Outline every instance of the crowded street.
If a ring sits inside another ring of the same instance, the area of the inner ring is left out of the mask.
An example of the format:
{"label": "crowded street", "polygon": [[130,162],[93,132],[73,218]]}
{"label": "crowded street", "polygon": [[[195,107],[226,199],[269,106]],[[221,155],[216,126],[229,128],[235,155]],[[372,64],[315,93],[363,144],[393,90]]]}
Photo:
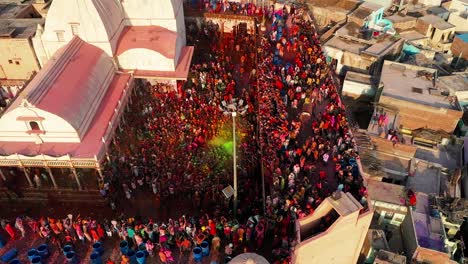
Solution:
{"label": "crowded street", "polygon": [[[164,81],[154,82],[138,80],[122,125],[113,138],[102,179],[99,179],[99,191],[109,208],[91,216],[78,213],[72,214],[58,210],[52,214],[2,216],[0,234],[5,246],[0,248],[0,256],[17,247],[19,260],[28,263],[27,249],[46,243],[51,254],[47,263],[72,263],[62,251],[67,244],[76,252],[76,263],[89,263],[92,245],[99,242],[106,250],[102,258],[105,263],[134,263],[126,254],[129,250],[146,252],[149,263],[226,263],[240,253],[255,252],[267,258],[270,263],[290,263],[292,250],[296,244],[295,220],[311,215],[324,199],[336,192],[350,192],[366,210],[367,191],[357,165],[358,152],[345,115],[345,111],[312,22],[304,9],[292,7],[276,9],[272,6],[266,9],[252,5],[225,4],[215,1],[190,1],[190,5],[204,12],[237,14],[257,17],[265,22],[251,34],[240,29],[230,33],[224,32],[215,23],[205,22],[201,25],[186,23],[187,41],[195,50],[187,81],[177,81],[176,85]],[[238,204],[234,213],[234,200],[225,196],[222,190],[233,183],[233,155],[237,158]],[[234,104],[245,106],[246,111],[238,114],[235,120],[222,107]],[[194,258],[193,248],[203,248],[203,244],[209,244],[210,253],[202,259]],[[326,219],[320,226],[322,232],[330,225],[333,219]],[[233,124],[238,131],[233,135]]]}

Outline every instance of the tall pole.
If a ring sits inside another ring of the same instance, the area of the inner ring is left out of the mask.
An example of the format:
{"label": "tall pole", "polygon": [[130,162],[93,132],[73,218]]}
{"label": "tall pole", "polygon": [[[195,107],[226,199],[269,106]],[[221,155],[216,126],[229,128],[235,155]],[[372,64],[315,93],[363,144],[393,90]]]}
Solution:
{"label": "tall pole", "polygon": [[[263,212],[265,216],[266,214],[266,200],[264,171],[263,160],[263,146],[261,128],[260,113],[259,108],[260,110],[260,102],[258,102],[257,127],[257,140],[259,141],[260,159],[260,168],[261,178],[262,190]],[[256,65],[256,75],[259,71],[258,66],[259,65],[258,58],[258,50],[260,39],[259,37],[261,33],[261,28],[263,24],[264,26],[265,20],[265,13],[263,10],[263,16],[262,21],[260,25],[260,28],[257,28],[256,33],[256,51],[255,55]],[[258,94],[260,94],[260,83],[257,75],[257,95]],[[264,3],[265,2],[262,1],[262,8]]]}
{"label": "tall pole", "polygon": [[237,166],[236,147],[236,122],[235,118],[237,114],[236,112],[232,112],[233,128],[233,171],[234,191],[234,199],[233,203],[234,213],[234,217],[236,217],[237,211],[237,207],[238,197],[237,199],[238,194],[237,179]]}

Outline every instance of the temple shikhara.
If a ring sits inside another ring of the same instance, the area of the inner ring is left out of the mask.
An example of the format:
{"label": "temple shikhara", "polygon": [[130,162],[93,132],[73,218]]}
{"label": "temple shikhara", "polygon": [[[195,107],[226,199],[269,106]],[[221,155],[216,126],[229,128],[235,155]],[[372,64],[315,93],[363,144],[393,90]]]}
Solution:
{"label": "temple shikhara", "polygon": [[186,45],[186,37],[182,1],[174,0],[159,1],[158,6],[148,0],[130,1],[84,0],[78,1],[56,0],[50,5],[45,26],[38,25],[35,36],[32,41],[37,57],[42,68],[13,103],[7,108],[0,120],[0,166],[17,167],[23,168],[29,183],[32,184],[27,167],[45,167],[56,185],[50,168],[71,168],[80,189],[81,187],[76,171],[79,168],[95,168],[102,176],[101,161],[106,158],[108,146],[112,140],[114,131],[120,125],[121,119],[135,85],[135,79],[141,78],[156,82],[170,83],[175,89],[177,80],[185,80],[189,70],[194,48]]}

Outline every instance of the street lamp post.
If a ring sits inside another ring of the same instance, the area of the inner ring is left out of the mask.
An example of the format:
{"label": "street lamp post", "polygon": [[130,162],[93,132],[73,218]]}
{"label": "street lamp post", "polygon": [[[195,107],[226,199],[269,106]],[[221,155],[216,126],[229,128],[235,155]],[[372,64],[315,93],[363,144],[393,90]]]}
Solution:
{"label": "street lamp post", "polygon": [[237,148],[236,139],[236,118],[237,114],[244,115],[248,109],[248,105],[244,105],[244,101],[242,99],[238,101],[236,99],[232,99],[228,104],[224,99],[219,107],[221,111],[222,110],[225,115],[232,115],[233,131],[233,187],[234,191],[233,200],[233,206],[234,216],[235,218],[237,213],[238,193],[237,167],[237,161],[236,146]]}
{"label": "street lamp post", "polygon": [[233,171],[234,191],[234,197],[233,204],[234,216],[236,216],[237,212],[238,193],[237,178],[237,165],[236,146],[236,121],[235,119],[237,115],[237,112],[231,112],[232,116],[233,126]]}

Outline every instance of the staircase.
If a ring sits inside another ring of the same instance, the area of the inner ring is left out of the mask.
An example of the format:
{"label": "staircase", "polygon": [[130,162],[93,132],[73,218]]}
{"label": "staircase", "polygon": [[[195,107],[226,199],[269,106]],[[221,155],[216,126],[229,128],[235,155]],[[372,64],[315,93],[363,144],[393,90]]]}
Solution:
{"label": "staircase", "polygon": [[353,130],[353,135],[356,142],[357,147],[361,150],[365,149],[368,150],[373,150],[374,148],[374,147],[369,136],[365,131],[359,129],[354,131]]}

